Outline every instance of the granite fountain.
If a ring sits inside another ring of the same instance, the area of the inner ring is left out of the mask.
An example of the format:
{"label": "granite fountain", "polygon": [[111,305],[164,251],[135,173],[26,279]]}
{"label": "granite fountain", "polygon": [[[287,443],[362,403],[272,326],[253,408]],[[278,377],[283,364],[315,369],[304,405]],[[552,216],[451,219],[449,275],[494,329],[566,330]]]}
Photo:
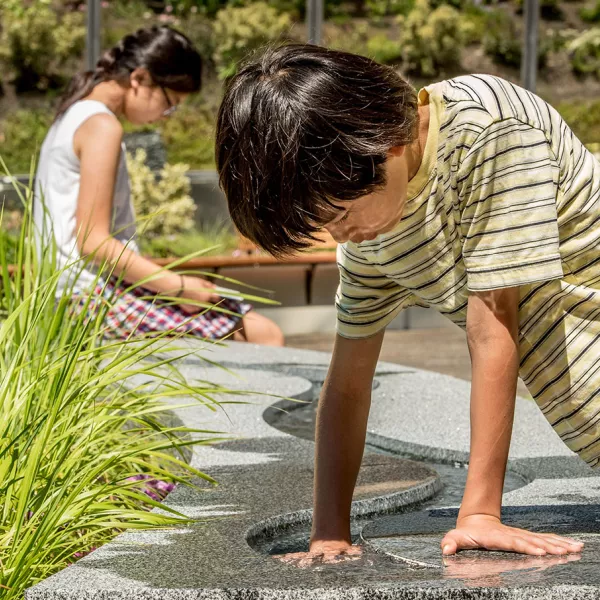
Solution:
{"label": "granite fountain", "polygon": [[[237,437],[213,446],[196,446],[190,461],[219,481],[219,486],[177,487],[165,502],[194,519],[193,524],[167,530],[125,533],[64,570],[26,591],[26,600],[133,600],[234,599],[244,600],[341,599],[459,599],[463,598],[573,600],[600,598],[600,482],[598,476],[564,446],[531,400],[518,399],[504,500],[506,521],[519,526],[570,535],[587,543],[582,554],[565,557],[530,557],[494,552],[466,552],[443,560],[438,545],[444,533],[453,526],[466,474],[469,434],[469,383],[448,376],[380,362],[375,378],[366,449],[352,508],[354,539],[364,547],[359,559],[332,564],[315,563],[303,568],[278,560],[283,554],[307,549],[311,515],[314,410],[330,357],[326,354],[288,349],[272,349],[232,343],[217,347],[190,341],[187,350],[198,350],[180,359],[180,370],[189,378],[222,382],[232,389],[254,390],[244,404],[231,404],[213,418],[201,407],[174,408],[175,416],[187,425],[236,433]],[[230,368],[226,371],[210,365],[203,356]]]}

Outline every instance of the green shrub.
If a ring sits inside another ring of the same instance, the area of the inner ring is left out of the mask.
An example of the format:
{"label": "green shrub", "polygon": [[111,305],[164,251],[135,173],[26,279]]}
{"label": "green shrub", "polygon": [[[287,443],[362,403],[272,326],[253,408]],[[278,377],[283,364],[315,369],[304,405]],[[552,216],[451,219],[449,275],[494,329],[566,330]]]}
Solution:
{"label": "green shrub", "polygon": [[140,250],[145,254],[154,258],[182,257],[202,250],[202,256],[225,255],[231,254],[237,247],[239,242],[238,236],[228,228],[224,226],[205,227],[198,231],[193,231],[183,234],[152,238],[140,237]]}
{"label": "green shrub", "polygon": [[49,0],[35,0],[28,5],[10,0],[5,0],[0,11],[2,22],[0,33],[0,59],[7,65],[10,79],[14,82],[18,91],[43,90],[61,85],[75,69],[75,63],[81,58],[85,40],[85,30],[82,13],[76,12],[68,12],[61,14],[53,7]]}
{"label": "green shrub", "polygon": [[414,0],[366,0],[365,7],[368,17],[375,18],[393,15],[408,15],[413,8],[415,3]]}
{"label": "green shrub", "polygon": [[600,27],[594,27],[579,35],[572,41],[567,46],[570,55],[572,68],[575,73],[579,75],[591,75],[600,78]]}
{"label": "green shrub", "polygon": [[514,21],[508,13],[500,9],[496,9],[488,14],[486,21],[485,33],[482,40],[484,49],[487,55],[491,57],[494,62],[512,67],[519,67],[521,62],[522,50],[522,39]]}
{"label": "green shrub", "polygon": [[188,14],[180,23],[177,28],[187,35],[191,40],[202,56],[205,63],[214,73],[214,65],[212,62],[212,58],[215,51],[215,39],[213,29],[213,21],[201,14]]}
{"label": "green shrub", "polygon": [[443,5],[432,11],[428,0],[417,0],[414,8],[407,17],[398,16],[398,22],[401,28],[401,45],[405,67],[408,71],[421,76],[435,76],[447,68],[458,66],[460,62],[462,50],[464,46],[464,37],[461,25],[461,17],[459,12],[451,6]]}
{"label": "green shrub", "polygon": [[16,173],[29,173],[33,159],[37,156],[42,142],[51,124],[53,116],[49,111],[37,110],[18,110],[0,122],[0,157],[4,160],[11,172]]}
{"label": "green shrub", "polygon": [[171,117],[160,124],[161,134],[167,150],[167,158],[170,163],[187,163],[191,169],[209,169],[214,168],[214,139],[215,117],[212,111],[203,107],[184,106]]}
{"label": "green shrub", "polygon": [[380,63],[387,64],[396,62],[402,58],[402,49],[399,42],[389,39],[387,35],[383,34],[378,34],[369,38],[367,42],[367,56]]}
{"label": "green shrub", "polygon": [[[540,16],[546,20],[561,20],[563,17],[563,12],[560,6],[560,0],[540,0]],[[514,0],[517,8],[517,14],[522,14],[524,9],[524,0]]]}
{"label": "green shrub", "polygon": [[183,14],[194,13],[204,15],[212,18],[221,9],[229,4],[238,6],[244,4],[243,0],[171,0],[165,4],[172,6],[174,14]]}
{"label": "green shrub", "polygon": [[447,5],[457,9],[462,12],[468,5],[468,0],[430,0],[430,5],[432,9],[438,8],[440,6]]}
{"label": "green shrub", "polygon": [[580,34],[578,30],[570,28],[561,28],[559,29],[554,29],[548,28],[543,32],[541,42],[542,50],[547,50],[549,52],[555,52],[555,53],[564,51],[573,40]]}
{"label": "green shrub", "polygon": [[586,144],[595,143],[600,139],[600,100],[575,100],[577,101],[563,102],[556,105],[556,108],[566,122],[580,140]]}
{"label": "green shrub", "polygon": [[166,164],[156,176],[145,163],[146,155],[144,150],[138,149],[134,155],[127,154],[127,166],[131,183],[131,193],[142,235],[149,238],[173,235],[188,231],[194,227],[193,217],[196,209],[195,204],[190,195],[191,184],[185,173],[190,169],[184,164]]}
{"label": "green shrub", "polygon": [[281,39],[283,35],[291,26],[291,20],[288,14],[281,14],[265,2],[257,2],[247,6],[239,7],[232,7],[228,6],[217,13],[214,24],[214,36],[215,44],[214,59],[220,78],[225,78],[235,73],[239,62],[250,52],[262,46],[267,43]]}
{"label": "green shrub", "polygon": [[369,53],[367,46],[369,38],[369,26],[367,22],[359,19],[353,19],[341,24],[334,29],[330,29],[327,41],[327,46],[337,50],[345,51],[367,56]]}
{"label": "green shrub", "polygon": [[581,19],[587,22],[594,23],[600,21],[600,0],[596,0],[594,4],[586,6],[580,10],[580,15]]}
{"label": "green shrub", "polygon": [[[506,12],[500,9],[496,9],[488,14],[485,33],[482,40],[485,52],[495,63],[514,68],[520,68],[522,55],[523,36],[512,17]],[[548,59],[549,53],[558,50],[564,45],[565,41],[570,34],[570,30],[557,33],[550,29],[550,33],[540,32],[538,47],[538,68],[541,69],[545,67]]]}
{"label": "green shrub", "polygon": [[588,150],[594,155],[597,160],[600,160],[600,143],[596,142],[594,143],[590,143],[586,145]]}
{"label": "green shrub", "polygon": [[461,10],[462,19],[461,26],[465,45],[480,44],[482,41],[487,29],[487,12],[481,8],[472,4],[468,4]]}

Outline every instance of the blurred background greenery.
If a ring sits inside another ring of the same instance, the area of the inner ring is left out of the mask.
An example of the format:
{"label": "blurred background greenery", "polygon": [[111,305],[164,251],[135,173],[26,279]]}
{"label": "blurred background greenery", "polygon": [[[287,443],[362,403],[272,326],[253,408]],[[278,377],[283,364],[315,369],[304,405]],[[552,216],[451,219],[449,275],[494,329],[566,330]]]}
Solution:
{"label": "blurred background greenery", "polygon": [[[521,0],[325,0],[324,44],[359,53],[396,67],[411,79],[415,86],[463,73],[488,72],[519,83],[523,20]],[[304,0],[273,0],[269,2],[245,0],[105,0],[102,5],[103,47],[108,47],[142,24],[167,23],[182,30],[192,38],[205,57],[205,90],[171,118],[158,125],[167,149],[169,163],[185,163],[191,169],[213,169],[213,133],[216,109],[221,96],[223,78],[235,72],[239,60],[265,43],[306,39]],[[85,39],[85,5],[76,0],[2,0],[0,16],[0,151],[12,173],[28,172],[31,159],[46,132],[59,93],[74,71],[82,68]],[[541,0],[538,93],[556,106],[580,138],[589,145],[600,141],[600,0]]]}

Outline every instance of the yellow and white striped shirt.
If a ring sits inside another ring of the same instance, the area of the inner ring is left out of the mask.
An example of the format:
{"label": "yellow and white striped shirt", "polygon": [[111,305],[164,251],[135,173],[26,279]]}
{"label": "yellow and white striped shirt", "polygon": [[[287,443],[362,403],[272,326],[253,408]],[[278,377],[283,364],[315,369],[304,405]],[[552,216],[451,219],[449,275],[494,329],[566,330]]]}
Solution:
{"label": "yellow and white striped shirt", "polygon": [[340,286],[337,294],[338,334],[351,338],[369,337],[382,329],[405,307],[416,305],[434,308],[460,326],[465,328],[468,292],[520,286],[520,375],[547,418],[568,446],[594,467],[600,464],[600,164],[575,136],[555,110],[534,94],[496,77],[474,74],[437,83],[419,91],[419,103],[430,103],[430,126],[423,159],[417,175],[409,182],[408,199],[401,222],[392,231],[360,244],[348,243],[339,247]]}

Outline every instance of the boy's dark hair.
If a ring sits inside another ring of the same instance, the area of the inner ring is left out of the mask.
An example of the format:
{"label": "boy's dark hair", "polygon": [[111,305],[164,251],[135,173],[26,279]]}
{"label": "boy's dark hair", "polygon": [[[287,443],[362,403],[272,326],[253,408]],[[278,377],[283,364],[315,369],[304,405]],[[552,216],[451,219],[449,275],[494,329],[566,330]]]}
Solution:
{"label": "boy's dark hair", "polygon": [[73,104],[91,93],[95,86],[102,82],[112,80],[128,84],[131,73],[138,68],[144,68],[148,70],[154,84],[183,93],[194,93],[200,91],[201,83],[202,59],[190,40],[182,33],[167,26],[155,26],[144,28],[124,37],[116,46],[106,51],[99,60],[94,70],[79,73],[73,77],[61,100],[57,110],[56,119],[63,115]]}
{"label": "boy's dark hair", "polygon": [[385,185],[384,163],[391,147],[410,144],[417,135],[418,116],[416,91],[398,73],[365,57],[315,46],[295,44],[268,49],[259,57],[244,65],[228,83],[218,116],[216,138],[216,159],[222,188],[226,194],[233,222],[242,234],[273,255],[282,255],[308,247],[319,229],[330,220],[339,209],[334,202],[357,199]]}

